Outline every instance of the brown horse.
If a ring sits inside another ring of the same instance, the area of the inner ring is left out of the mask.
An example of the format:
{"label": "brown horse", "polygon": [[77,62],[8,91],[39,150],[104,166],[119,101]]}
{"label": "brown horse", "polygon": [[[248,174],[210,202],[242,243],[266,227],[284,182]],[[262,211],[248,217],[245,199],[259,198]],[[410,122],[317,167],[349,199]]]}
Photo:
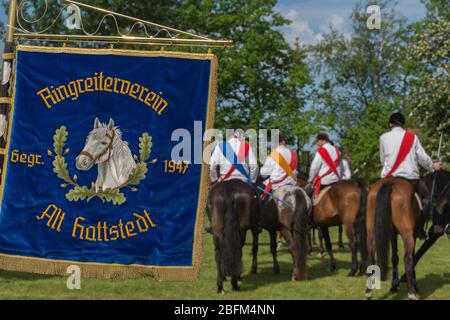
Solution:
{"label": "brown horse", "polygon": [[253,245],[257,244],[259,205],[259,200],[256,190],[241,180],[234,179],[227,181],[215,184],[209,193],[207,205],[207,211],[212,231],[215,248],[215,258],[217,266],[217,293],[223,293],[223,282],[227,276],[231,276],[231,283],[234,291],[239,290],[239,281],[242,271],[242,248],[245,243],[247,230],[251,229],[254,239]]}
{"label": "brown horse", "polygon": [[[286,185],[279,188],[272,193],[277,199],[281,199],[284,202],[274,199],[273,197],[269,197],[262,201],[261,208],[261,227],[269,231],[270,239],[270,247],[273,258],[273,268],[275,275],[281,271],[277,260],[277,231],[281,231],[282,235],[287,242],[293,259],[293,265],[292,280],[297,281],[307,279],[307,267],[306,263],[308,252],[308,228],[309,222],[310,202],[309,198],[303,190],[297,186]],[[254,245],[252,273],[257,273],[257,249]]]}
{"label": "brown horse", "polygon": [[361,274],[365,272],[365,263],[367,254],[365,232],[365,217],[367,194],[367,188],[363,180],[343,180],[333,184],[329,191],[325,194],[318,204],[313,207],[313,212],[312,217],[313,223],[319,227],[325,242],[326,248],[331,260],[330,265],[331,272],[336,270],[336,261],[334,257],[328,227],[336,225],[343,224],[346,235],[349,241],[349,247],[352,257],[351,270],[347,276],[355,276],[358,270],[357,245],[357,240],[359,236],[361,263],[359,267]]}
{"label": "brown horse", "polygon": [[[381,273],[380,277],[382,281],[387,280],[389,243],[392,247],[392,262],[393,268],[391,292],[397,292],[399,284],[398,265],[399,260],[398,253],[397,235],[400,234],[403,240],[405,249],[404,260],[408,285],[408,297],[413,300],[417,299],[417,290],[414,267],[415,233],[415,227],[420,218],[420,209],[414,195],[415,191],[413,184],[402,178],[391,178],[387,179],[383,179],[371,186],[368,197],[366,222],[367,232],[367,246],[368,250],[367,265],[373,265],[376,251],[377,260]],[[372,289],[366,288],[366,298],[371,299],[373,295]]]}

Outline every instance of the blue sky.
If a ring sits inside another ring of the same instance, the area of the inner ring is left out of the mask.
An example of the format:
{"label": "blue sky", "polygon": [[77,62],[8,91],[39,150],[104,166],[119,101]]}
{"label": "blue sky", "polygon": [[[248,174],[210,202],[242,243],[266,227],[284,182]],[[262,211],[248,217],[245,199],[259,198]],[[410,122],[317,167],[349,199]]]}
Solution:
{"label": "blue sky", "polygon": [[[279,0],[276,9],[292,21],[292,24],[282,30],[286,38],[290,43],[294,42],[297,36],[303,44],[308,44],[313,43],[319,39],[321,34],[326,30],[330,24],[342,32],[347,33],[351,32],[349,16],[357,0]],[[425,9],[419,0],[398,0],[397,10],[406,17],[410,22],[418,20],[425,16]],[[0,9],[0,20],[6,24],[6,14]],[[0,50],[2,50],[4,44],[0,44]],[[377,1],[373,1],[375,5]]]}
{"label": "blue sky", "polygon": [[[350,21],[350,16],[352,9],[358,1],[356,0],[280,0],[277,6],[277,10],[292,21],[292,24],[282,30],[286,38],[290,43],[294,42],[297,36],[303,44],[310,44],[320,40],[320,35],[328,29],[330,24],[340,31],[347,34],[351,32]],[[419,0],[398,0],[396,10],[406,17],[409,22],[417,21],[425,16],[425,8]],[[376,4],[377,0],[372,2]]]}

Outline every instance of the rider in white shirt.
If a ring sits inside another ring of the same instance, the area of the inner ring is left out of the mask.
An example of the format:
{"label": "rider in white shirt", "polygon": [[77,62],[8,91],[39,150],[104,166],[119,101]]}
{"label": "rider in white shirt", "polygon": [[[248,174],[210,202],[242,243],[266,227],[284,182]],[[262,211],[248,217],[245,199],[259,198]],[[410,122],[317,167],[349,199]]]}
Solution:
{"label": "rider in white shirt", "polygon": [[[321,176],[329,172],[330,168],[327,163],[326,164],[319,152],[316,152],[315,156],[311,164],[308,182],[312,183],[316,177]],[[319,148],[321,147],[325,148],[328,153],[333,161],[336,161],[338,154],[337,148],[333,146],[330,142],[329,136],[326,132],[322,132],[317,135],[316,139],[316,143]],[[332,184],[339,181],[341,179],[333,172],[332,172],[322,178],[321,181],[322,188]],[[337,168],[339,172],[340,165],[338,165]]]}
{"label": "rider in white shirt", "polygon": [[[234,170],[231,174],[227,175],[232,167],[232,165],[221,151],[220,145],[216,145],[212,154],[210,162],[210,178],[212,183],[220,181],[227,181],[233,179],[238,179],[247,182],[247,178],[237,170]],[[247,158],[242,164],[247,173],[250,175],[252,182],[255,182],[258,174],[258,167],[257,160],[251,146],[249,146]],[[238,155],[241,148],[241,144],[246,143],[244,133],[241,129],[236,129],[232,137],[228,141],[236,155]]]}
{"label": "rider in white shirt", "polygon": [[[411,149],[405,159],[392,174],[392,177],[400,177],[409,180],[415,187],[416,191],[422,199],[425,209],[416,231],[421,238],[425,237],[423,227],[427,218],[428,210],[426,209],[429,204],[429,191],[424,182],[420,180],[419,165],[429,172],[440,170],[440,163],[434,163],[422,146],[418,137],[414,135],[414,141]],[[405,135],[405,130],[403,127],[405,123],[405,117],[398,112],[391,115],[389,122],[391,130],[380,137],[380,159],[382,167],[381,177],[384,178],[392,169],[399,153],[402,142]]]}
{"label": "rider in white shirt", "polygon": [[[276,190],[282,186],[289,185],[296,185],[296,181],[293,177],[289,176],[283,168],[271,157],[267,157],[263,166],[260,171],[260,174],[265,181],[263,182],[267,185],[271,180],[272,184],[272,190]],[[279,138],[279,145],[274,151],[279,153],[286,161],[289,165],[291,163],[293,155],[292,152],[286,145],[284,137],[280,135]],[[293,172],[296,176],[298,171],[294,168]]]}

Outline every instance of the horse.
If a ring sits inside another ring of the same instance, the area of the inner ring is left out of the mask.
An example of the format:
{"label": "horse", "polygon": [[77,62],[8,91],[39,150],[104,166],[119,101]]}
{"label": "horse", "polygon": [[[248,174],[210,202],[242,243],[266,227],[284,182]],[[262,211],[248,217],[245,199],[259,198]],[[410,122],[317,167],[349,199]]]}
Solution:
{"label": "horse", "polygon": [[208,196],[207,205],[207,213],[211,227],[215,249],[215,257],[217,268],[217,292],[224,294],[223,283],[227,276],[231,276],[231,282],[233,291],[240,291],[239,282],[242,271],[242,248],[245,243],[247,231],[251,229],[254,239],[253,244],[254,248],[258,233],[259,201],[256,189],[241,180],[235,179],[226,181],[217,183],[212,187]]}
{"label": "horse", "polygon": [[[438,191],[437,197],[432,197],[437,200],[433,202],[433,210],[440,218],[440,222],[444,232],[436,234],[434,232],[434,224],[429,229],[427,238],[414,256],[414,266],[418,265],[417,264],[424,255],[442,235],[450,233],[450,172],[441,169],[440,171],[436,172],[435,181],[436,190]],[[422,179],[430,191],[432,187],[433,174],[428,174]],[[406,276],[404,273],[399,281],[406,282]],[[429,210],[429,208],[425,208],[425,210]]]}
{"label": "horse", "polygon": [[[272,192],[273,197],[269,196],[262,201],[260,226],[268,231],[270,236],[270,247],[273,258],[273,270],[274,274],[278,274],[280,270],[279,264],[277,258],[277,232],[281,232],[284,238],[288,242],[289,250],[292,256],[293,262],[292,281],[306,280],[307,276],[307,272],[308,236],[309,214],[311,206],[309,198],[303,190],[299,186],[286,185],[280,187]],[[258,248],[256,244],[253,249],[253,259],[252,272],[254,275],[257,271],[257,254]]]}
{"label": "horse", "polygon": [[[368,197],[366,218],[367,238],[367,246],[368,250],[367,265],[373,265],[376,253],[377,261],[381,271],[380,280],[384,281],[387,279],[389,243],[392,247],[392,256],[391,260],[393,265],[392,282],[390,292],[397,292],[399,284],[398,266],[399,260],[398,253],[397,234],[401,235],[405,247],[404,260],[408,285],[408,298],[411,300],[417,300],[417,287],[414,268],[414,254],[416,238],[415,235],[415,228],[420,218],[421,213],[419,205],[414,197],[415,191],[413,184],[402,178],[390,178],[380,180],[371,186]],[[366,288],[366,299],[371,299],[373,295],[372,288]]]}
{"label": "horse", "polygon": [[83,171],[88,171],[96,164],[98,164],[98,175],[95,184],[96,193],[100,190],[113,189],[119,187],[128,180],[129,176],[136,165],[127,142],[122,140],[122,134],[119,128],[115,126],[114,120],[110,119],[108,125],[100,123],[99,119],[95,117],[94,126],[87,137],[85,146],[76,159],[76,169]]}
{"label": "horse", "polygon": [[[316,226],[310,224],[309,229],[308,237],[308,241],[310,248],[310,253],[312,253],[312,246],[316,244]],[[308,174],[300,170],[297,175],[297,185],[304,189],[308,184]],[[343,237],[343,231],[342,224],[338,224],[338,248],[344,248]],[[324,250],[323,240],[323,236],[319,228],[318,232],[318,236],[320,247],[320,256],[323,256]]]}
{"label": "horse", "polygon": [[312,220],[315,225],[319,227],[319,231],[323,237],[327,251],[330,257],[330,269],[333,273],[337,268],[336,261],[334,257],[328,227],[338,225],[344,225],[344,229],[349,242],[349,247],[352,257],[351,269],[347,276],[355,276],[358,271],[358,261],[357,254],[358,248],[357,241],[359,237],[361,261],[359,268],[360,275],[365,273],[365,263],[367,254],[365,232],[365,217],[367,194],[367,187],[364,181],[360,179],[353,179],[349,180],[344,180],[334,183],[317,205],[313,206],[312,215]]}

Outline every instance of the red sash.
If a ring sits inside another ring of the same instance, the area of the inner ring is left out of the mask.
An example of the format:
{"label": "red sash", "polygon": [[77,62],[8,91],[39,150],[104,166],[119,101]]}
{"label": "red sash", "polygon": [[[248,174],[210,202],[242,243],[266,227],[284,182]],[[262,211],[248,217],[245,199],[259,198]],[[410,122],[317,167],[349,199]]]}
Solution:
{"label": "red sash", "polygon": [[320,147],[317,152],[319,153],[325,163],[329,166],[329,170],[326,172],[321,176],[317,176],[314,180],[312,184],[312,185],[314,189],[314,195],[318,195],[320,193],[321,179],[333,173],[340,179],[340,176],[337,170],[337,168],[341,162],[341,155],[339,150],[336,146],[335,149],[337,154],[337,158],[334,162],[327,150],[323,147]]}
{"label": "red sash", "polygon": [[[290,176],[289,173],[286,172],[284,176],[281,178],[277,180],[271,181],[270,178],[268,183],[265,188],[264,192],[261,196],[262,200],[263,199],[267,196],[267,193],[271,191],[273,186],[282,182]],[[291,150],[291,159],[289,165],[293,172],[294,171],[296,170],[298,164],[298,160],[297,153],[295,150]]]}
{"label": "red sash", "polygon": [[[249,144],[245,142],[241,142],[239,150],[237,157],[239,162],[240,162],[243,164],[248,155],[250,146],[249,145]],[[231,163],[231,167],[227,173],[219,178],[219,182],[221,182],[225,180],[231,176],[231,175],[235,170],[236,169],[234,165],[232,164]]]}
{"label": "red sash", "polygon": [[399,152],[396,159],[394,164],[390,171],[386,174],[385,179],[391,177],[394,172],[396,171],[406,158],[410,151],[411,151],[414,141],[415,137],[414,133],[407,131],[406,130],[402,141],[400,147]]}

